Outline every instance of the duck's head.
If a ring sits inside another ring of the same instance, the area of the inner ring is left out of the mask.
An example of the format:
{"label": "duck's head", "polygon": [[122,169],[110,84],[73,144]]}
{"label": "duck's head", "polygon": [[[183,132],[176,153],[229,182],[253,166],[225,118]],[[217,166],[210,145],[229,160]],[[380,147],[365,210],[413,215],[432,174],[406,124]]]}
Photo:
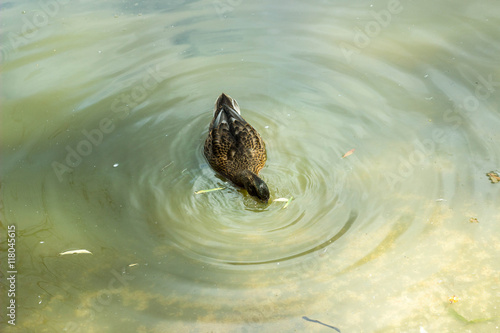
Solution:
{"label": "duck's head", "polygon": [[215,111],[225,106],[229,107],[236,111],[236,112],[240,114],[240,109],[238,104],[236,100],[227,95],[223,93],[217,98],[215,105]]}
{"label": "duck's head", "polygon": [[270,197],[270,193],[266,183],[263,180],[253,173],[247,178],[245,178],[243,185],[249,194],[256,197],[262,201],[268,203]]}

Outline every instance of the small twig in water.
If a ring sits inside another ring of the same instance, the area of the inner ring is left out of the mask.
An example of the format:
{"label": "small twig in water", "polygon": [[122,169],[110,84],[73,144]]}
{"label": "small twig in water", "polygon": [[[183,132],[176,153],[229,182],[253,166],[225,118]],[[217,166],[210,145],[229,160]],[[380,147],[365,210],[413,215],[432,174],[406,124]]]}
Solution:
{"label": "small twig in water", "polygon": [[333,326],[323,323],[317,320],[313,320],[305,316],[302,317],[302,318],[307,321],[308,321],[320,324],[322,325],[333,329],[340,333],[342,332],[337,328]]}
{"label": "small twig in water", "polygon": [[199,190],[194,192],[195,194],[199,194],[215,191],[224,189],[224,187],[218,187],[220,188],[216,188],[204,190]]}
{"label": "small twig in water", "polygon": [[163,170],[170,166],[173,162],[173,161],[163,167],[161,170],[162,173],[163,171]]}
{"label": "small twig in water", "polygon": [[291,196],[284,206],[283,205],[282,209],[286,209],[290,203],[293,199],[293,196]]}

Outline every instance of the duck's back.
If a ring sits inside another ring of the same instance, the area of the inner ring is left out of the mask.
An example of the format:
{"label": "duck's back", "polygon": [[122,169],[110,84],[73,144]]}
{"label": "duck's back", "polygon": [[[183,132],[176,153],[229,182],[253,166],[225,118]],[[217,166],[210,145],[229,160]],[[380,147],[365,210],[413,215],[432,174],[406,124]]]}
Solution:
{"label": "duck's back", "polygon": [[209,134],[205,143],[204,152],[209,163],[214,170],[233,181],[236,174],[243,170],[249,170],[256,174],[263,168],[267,159],[265,145],[259,133],[247,122],[241,116],[238,111],[240,111],[226,105],[222,105],[216,109],[212,122],[209,128]]}

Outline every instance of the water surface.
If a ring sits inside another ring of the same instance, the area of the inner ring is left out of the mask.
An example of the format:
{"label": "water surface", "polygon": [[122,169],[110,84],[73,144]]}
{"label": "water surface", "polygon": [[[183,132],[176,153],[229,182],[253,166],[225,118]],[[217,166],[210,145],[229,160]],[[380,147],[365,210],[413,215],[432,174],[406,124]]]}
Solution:
{"label": "water surface", "polygon": [[[15,225],[17,264],[17,327],[5,324],[7,333],[18,330],[44,332],[307,332],[499,332],[500,185],[492,183],[486,174],[500,169],[500,41],[500,6],[496,1],[466,2],[359,1],[353,4],[321,1],[306,4],[295,0],[286,6],[260,1],[210,1],[74,2],[53,0],[6,2],[1,5],[2,47],[2,125],[1,228]],[[294,198],[287,207],[280,200],[265,206],[213,173],[201,153],[215,99],[223,91],[239,101],[243,116],[259,131],[267,144],[268,162],[260,174],[271,189],[271,199]],[[8,301],[7,267],[2,264],[2,309]],[[7,259],[7,239],[1,234],[2,263]],[[195,191],[218,187],[224,190],[194,195]],[[60,255],[66,251],[83,249],[92,253]]]}

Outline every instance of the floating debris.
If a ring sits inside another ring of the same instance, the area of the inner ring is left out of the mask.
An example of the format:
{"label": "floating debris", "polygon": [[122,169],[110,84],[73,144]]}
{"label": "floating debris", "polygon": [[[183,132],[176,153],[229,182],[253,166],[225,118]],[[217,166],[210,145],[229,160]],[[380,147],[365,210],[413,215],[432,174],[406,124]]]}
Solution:
{"label": "floating debris", "polygon": [[348,156],[349,156],[354,153],[355,149],[354,148],[350,150],[343,155],[342,158],[344,158]]}
{"label": "floating debris", "polygon": [[293,196],[289,198],[282,198],[274,199],[273,202],[286,202],[286,204],[281,208],[283,209],[287,208],[287,207],[293,199]]}
{"label": "floating debris", "polygon": [[460,300],[459,297],[458,297],[454,295],[452,296],[448,299],[450,303],[451,304],[456,303]]}
{"label": "floating debris", "polygon": [[470,223],[479,223],[478,219],[474,217],[471,217],[469,220]]}
{"label": "floating debris", "polygon": [[282,209],[283,209],[287,208],[290,203],[293,199],[293,196],[291,197],[290,198],[283,207]]}
{"label": "floating debris", "polygon": [[216,188],[204,190],[195,191],[194,193],[196,194],[200,194],[210,192],[221,190],[226,188],[222,187],[218,187],[220,188]]}
{"label": "floating debris", "polygon": [[490,172],[486,174],[489,178],[492,184],[493,183],[498,183],[500,182],[500,178],[499,174],[493,171]]}
{"label": "floating debris", "polygon": [[129,264],[128,267],[131,267],[136,266],[139,264],[137,263],[132,263],[134,264]]}
{"label": "floating debris", "polygon": [[165,171],[163,170],[165,169],[174,163],[173,161],[163,167],[162,168],[160,171],[161,172]]}
{"label": "floating debris", "polygon": [[341,333],[340,329],[337,328],[328,324],[326,324],[318,320],[314,320],[309,318],[305,316],[303,316],[302,319],[303,319],[310,322],[317,323],[326,327],[333,329],[338,332]]}
{"label": "floating debris", "polygon": [[84,249],[80,249],[78,250],[74,250],[66,251],[58,254],[61,256],[63,255],[78,254],[93,254],[89,251]]}

